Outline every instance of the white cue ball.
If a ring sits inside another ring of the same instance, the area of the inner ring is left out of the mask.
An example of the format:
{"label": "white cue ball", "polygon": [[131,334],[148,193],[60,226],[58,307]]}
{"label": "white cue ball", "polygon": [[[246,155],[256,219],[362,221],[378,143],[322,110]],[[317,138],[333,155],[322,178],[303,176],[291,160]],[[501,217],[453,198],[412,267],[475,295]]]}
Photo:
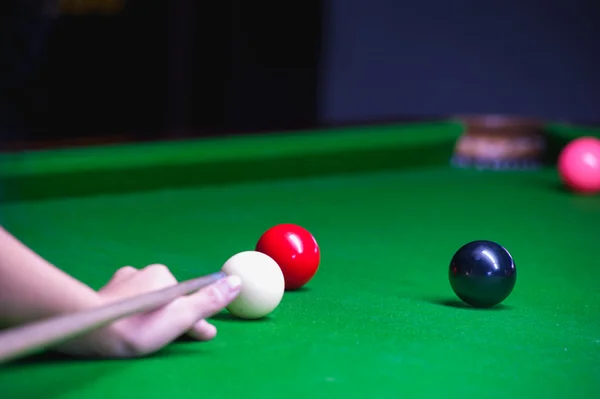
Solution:
{"label": "white cue ball", "polygon": [[246,319],[258,319],[270,314],[280,303],[284,294],[285,284],[284,277],[281,269],[274,259],[267,255],[256,251],[245,251],[234,255],[225,262],[221,269],[225,274],[238,276],[242,282],[239,296],[227,306],[227,310],[236,317]]}

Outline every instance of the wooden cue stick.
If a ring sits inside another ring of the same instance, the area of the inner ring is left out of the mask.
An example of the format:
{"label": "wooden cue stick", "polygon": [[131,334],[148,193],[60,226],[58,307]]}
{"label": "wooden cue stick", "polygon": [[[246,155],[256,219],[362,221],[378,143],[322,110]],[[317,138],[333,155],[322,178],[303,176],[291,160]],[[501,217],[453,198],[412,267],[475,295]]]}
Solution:
{"label": "wooden cue stick", "polygon": [[13,328],[0,333],[0,364],[32,353],[60,343],[106,325],[119,319],[138,313],[153,310],[165,305],[181,296],[190,294],[225,277],[224,272],[218,272],[206,276],[182,282],[174,286],[133,297],[101,307],[70,314],[63,315]]}

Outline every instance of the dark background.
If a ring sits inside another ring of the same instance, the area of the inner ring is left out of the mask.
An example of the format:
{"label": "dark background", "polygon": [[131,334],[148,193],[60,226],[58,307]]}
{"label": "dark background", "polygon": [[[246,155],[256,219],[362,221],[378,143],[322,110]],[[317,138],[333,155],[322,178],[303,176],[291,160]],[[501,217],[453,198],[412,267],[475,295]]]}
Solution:
{"label": "dark background", "polygon": [[400,114],[419,115],[427,114],[442,115],[461,113],[501,113],[530,115],[544,118],[589,121],[600,121],[600,1],[590,0],[559,1],[525,0],[488,1],[466,0],[445,1],[439,0],[399,1],[389,0],[332,0],[324,34],[328,43],[323,71],[321,118],[328,121],[385,118]]}
{"label": "dark background", "polygon": [[444,117],[459,113],[499,113],[541,117],[549,120],[594,123],[600,120],[600,2],[588,0],[564,1],[512,0],[503,2],[423,0],[417,2],[385,0],[342,0],[287,2],[222,1],[216,2],[174,1],[60,0],[60,13],[54,14],[51,1],[4,1],[2,7],[0,54],[0,116],[3,135],[13,141],[124,135],[130,138],[176,137],[203,134],[295,129],[336,124]]}

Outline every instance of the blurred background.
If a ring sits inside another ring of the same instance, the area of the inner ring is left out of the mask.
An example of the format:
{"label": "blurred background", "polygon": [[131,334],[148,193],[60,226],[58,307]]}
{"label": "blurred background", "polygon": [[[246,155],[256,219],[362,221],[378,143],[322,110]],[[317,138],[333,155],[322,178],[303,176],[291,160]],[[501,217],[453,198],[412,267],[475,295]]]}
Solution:
{"label": "blurred background", "polygon": [[437,119],[459,114],[506,114],[537,117],[553,121],[595,124],[600,120],[600,0],[509,0],[505,1],[385,0],[274,1],[112,0],[2,0],[0,28],[0,125],[4,149],[44,142],[135,140],[291,130],[344,124]]}

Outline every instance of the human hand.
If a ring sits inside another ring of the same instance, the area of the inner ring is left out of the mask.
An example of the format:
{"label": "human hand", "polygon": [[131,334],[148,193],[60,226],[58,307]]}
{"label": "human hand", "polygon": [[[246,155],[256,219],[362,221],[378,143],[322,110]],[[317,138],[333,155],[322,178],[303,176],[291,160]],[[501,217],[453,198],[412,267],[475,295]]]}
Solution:
{"label": "human hand", "polygon": [[[57,348],[60,352],[80,356],[123,357],[135,357],[147,355],[157,351],[183,334],[187,334],[193,338],[204,341],[214,338],[217,332],[216,327],[205,320],[222,310],[239,294],[241,282],[238,277],[230,276],[214,283],[189,296],[181,297],[154,311],[137,314],[117,321],[106,327],[69,341]],[[98,291],[102,303],[106,304],[175,285],[177,280],[165,265],[154,264],[139,270],[129,266],[119,269],[105,286]]]}

